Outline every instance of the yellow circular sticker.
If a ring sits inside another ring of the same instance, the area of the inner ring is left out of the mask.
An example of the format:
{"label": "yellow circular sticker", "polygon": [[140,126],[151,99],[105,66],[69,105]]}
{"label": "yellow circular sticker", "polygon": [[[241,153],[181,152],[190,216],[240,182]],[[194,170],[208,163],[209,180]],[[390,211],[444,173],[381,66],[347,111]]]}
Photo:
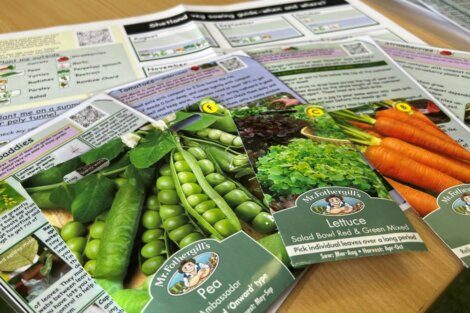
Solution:
{"label": "yellow circular sticker", "polygon": [[408,103],[404,102],[397,102],[399,103],[395,103],[395,105],[394,105],[397,110],[408,113],[411,112],[412,108],[411,107]]}
{"label": "yellow circular sticker", "polygon": [[219,109],[219,108],[216,102],[212,101],[208,101],[204,103],[203,103],[201,107],[202,111],[206,113],[216,113]]}
{"label": "yellow circular sticker", "polygon": [[316,106],[311,106],[306,109],[306,114],[310,117],[318,117],[324,115],[324,111],[323,108]]}

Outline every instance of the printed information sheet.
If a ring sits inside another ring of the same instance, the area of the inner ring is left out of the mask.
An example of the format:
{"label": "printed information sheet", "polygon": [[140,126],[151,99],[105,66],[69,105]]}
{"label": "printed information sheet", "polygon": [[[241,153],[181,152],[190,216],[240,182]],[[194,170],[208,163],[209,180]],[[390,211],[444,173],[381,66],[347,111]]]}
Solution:
{"label": "printed information sheet", "polygon": [[73,107],[96,91],[106,89],[116,85],[131,81],[143,76],[141,71],[131,60],[128,47],[123,43],[125,39],[117,26],[100,27],[83,25],[79,28],[71,27],[19,33],[14,35],[3,35],[0,39],[0,141],[8,141],[17,137],[25,131],[30,130]]}
{"label": "printed information sheet", "polygon": [[434,96],[468,126],[470,126],[470,53],[462,51],[435,48],[388,41],[378,41],[379,45],[397,62]]}
{"label": "printed information sheet", "polygon": [[8,141],[73,107],[93,93],[147,76],[184,66],[215,55],[219,48],[242,48],[295,41],[350,37],[360,34],[367,34],[380,39],[414,42],[422,41],[382,15],[356,0],[312,0],[308,1],[258,1],[226,6],[180,6],[161,12],[139,17],[0,35],[0,143]]}
{"label": "printed information sheet", "polygon": [[205,97],[212,96],[227,107],[232,108],[247,103],[259,100],[269,96],[280,96],[285,95],[299,102],[304,100],[257,62],[240,52],[236,55],[228,55],[213,59],[207,63],[203,63],[159,75],[106,91],[109,95],[149,116],[154,119],[160,119],[175,111],[180,110],[192,104]]}
{"label": "printed information sheet", "polygon": [[[148,119],[131,115],[116,101],[103,96],[82,104],[51,124],[36,130],[33,134],[41,134],[43,141],[56,142],[51,131],[63,123],[82,126],[87,132],[73,132],[78,138],[66,136],[51,153],[36,152],[35,141],[27,138],[18,140],[5,146],[1,153],[3,160],[2,179],[9,182],[10,173],[19,167],[22,176],[15,177],[16,186],[22,183],[27,193],[45,214],[48,221],[61,228],[61,234],[71,250],[75,252],[89,274],[94,270],[100,235],[94,231],[84,232],[76,222],[85,223],[88,227],[99,228],[103,221],[107,220],[103,215],[90,220],[90,214],[100,214],[104,211],[89,212],[90,203],[98,201],[90,207],[106,209],[112,204],[100,203],[105,199],[112,199],[108,192],[116,192],[107,178],[117,179],[116,183],[126,179],[134,179],[130,169],[123,172],[122,167],[129,168],[129,162],[135,162],[140,170],[149,166],[139,162],[151,162],[157,150],[171,158],[164,146],[165,142],[173,147],[167,137],[158,136],[140,147],[142,156],[135,159],[136,154],[125,149],[126,154],[121,155],[124,144],[129,147],[135,146],[150,129],[142,126]],[[185,284],[184,275],[177,274],[178,266],[167,267],[159,277],[154,294],[169,290],[174,293],[187,294],[193,305],[201,305],[202,310],[209,312],[222,305],[233,310],[241,308],[252,311],[264,311],[294,280],[294,276],[279,260],[290,266],[290,262],[269,211],[261,201],[253,199],[240,208],[241,221],[249,221],[244,213],[252,217],[254,230],[250,231],[259,244],[242,233],[219,245],[211,241],[188,245],[190,241],[202,239],[200,231],[187,233],[189,225],[165,224],[172,233],[168,239],[181,248],[188,246],[174,254],[168,264],[176,264],[194,255],[195,262],[219,269],[207,284],[208,291]],[[173,115],[177,111],[191,104],[198,103],[199,99],[210,93],[231,101],[232,106],[242,101],[253,101],[271,95],[277,96],[294,95],[292,91],[260,65],[248,57],[229,55],[209,62],[183,69],[118,88],[111,93],[133,102],[139,109],[155,116]],[[140,270],[150,277],[164,261],[162,251],[158,246],[166,242],[153,226],[155,215],[149,207],[154,208],[154,202],[167,205],[168,215],[162,218],[170,217],[175,208],[170,198],[159,198],[146,201],[146,209],[142,212],[143,226],[148,232],[137,243],[142,250]],[[214,207],[207,207],[209,212],[203,216],[214,225],[209,226],[199,218],[194,225],[203,224],[204,230],[218,238],[227,236],[239,228],[237,217],[217,198],[204,203],[206,207],[214,201],[231,220],[220,219],[221,213]],[[128,312],[134,312],[128,306],[134,304],[141,310],[149,300],[147,292],[131,291],[98,279],[98,283]],[[226,156],[238,158],[237,168],[224,169],[231,175],[238,173],[243,177],[252,172],[247,156],[240,155],[240,147]],[[232,271],[240,264],[240,257],[229,256],[234,251],[249,251],[246,255],[255,256],[256,260],[266,265],[266,271],[260,271],[253,260],[247,261],[249,270]],[[233,133],[235,125],[227,125],[227,115],[215,115],[203,119],[201,125],[217,127]],[[233,190],[232,195],[223,201],[232,203],[230,197],[238,201],[240,192],[254,197],[246,188],[231,180],[224,184],[231,188],[233,182],[241,189]],[[10,188],[6,188],[6,209],[16,211],[15,197]],[[126,286],[142,286],[142,275],[138,276]],[[28,160],[36,158],[29,167],[24,161],[18,161],[17,156],[28,155]],[[161,188],[159,194],[175,195],[160,183],[155,186]],[[101,200],[93,198],[91,186],[104,187],[96,194]],[[186,218],[181,213],[168,223],[174,223]],[[197,188],[192,181],[187,185],[181,180],[181,187],[185,190],[190,186]],[[213,101],[200,106],[211,112]],[[187,201],[195,207],[198,197],[190,197]],[[148,307],[169,305],[164,301],[158,301]],[[168,173],[159,171],[163,181],[169,180]],[[75,231],[77,226],[79,234],[71,237],[66,233]],[[62,214],[56,214],[58,208],[69,208]],[[167,297],[171,302],[174,297],[164,293],[158,298]],[[168,276],[167,270],[176,271],[174,277]],[[123,118],[112,110],[122,110]],[[177,116],[188,117],[188,113],[180,112]],[[226,261],[218,266],[219,256]],[[205,185],[210,195],[213,187]],[[149,110],[143,110],[141,104],[146,104]],[[222,269],[231,269],[233,276]],[[234,134],[228,134],[224,137],[234,138]],[[138,268],[135,262],[130,271]],[[75,220],[70,222],[70,213]],[[266,248],[257,251],[261,245]],[[213,288],[221,288],[214,293]]]}
{"label": "printed information sheet", "polygon": [[[264,312],[282,298],[308,264],[426,249],[424,243],[403,212],[412,206],[467,267],[470,263],[470,131],[463,121],[468,102],[469,58],[466,53],[407,44],[420,40],[357,0],[286,1],[262,1],[219,7],[179,7],[140,17],[55,28],[0,36],[0,143],[0,210],[0,287],[22,312],[94,312],[140,313],[163,312]],[[378,45],[371,37],[348,38],[360,34],[383,40]]]}

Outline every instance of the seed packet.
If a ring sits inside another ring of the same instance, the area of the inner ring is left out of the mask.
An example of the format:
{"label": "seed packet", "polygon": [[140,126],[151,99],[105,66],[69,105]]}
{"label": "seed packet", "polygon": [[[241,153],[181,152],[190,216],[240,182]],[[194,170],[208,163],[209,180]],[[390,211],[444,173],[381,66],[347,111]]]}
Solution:
{"label": "seed packet", "polygon": [[[330,112],[351,141],[355,142],[357,147],[363,151],[367,159],[407,201],[409,205],[404,204],[405,208],[412,207],[422,216],[424,220],[461,260],[467,267],[470,263],[470,171],[468,146],[470,142],[466,139],[470,133],[462,123],[432,100],[426,99],[418,99],[405,101],[401,99],[392,99],[367,104],[359,107]],[[442,131],[440,127],[451,130],[450,134],[454,135],[458,132],[460,138],[458,142]]]}
{"label": "seed packet", "polygon": [[403,201],[397,193],[375,169],[369,165],[362,154],[347,137],[341,128],[320,105],[301,105],[292,97],[285,93],[231,110],[232,114],[258,180],[264,193],[264,199],[271,209],[293,267],[301,267],[309,264],[412,250],[426,250],[423,242],[406,218],[396,201]]}

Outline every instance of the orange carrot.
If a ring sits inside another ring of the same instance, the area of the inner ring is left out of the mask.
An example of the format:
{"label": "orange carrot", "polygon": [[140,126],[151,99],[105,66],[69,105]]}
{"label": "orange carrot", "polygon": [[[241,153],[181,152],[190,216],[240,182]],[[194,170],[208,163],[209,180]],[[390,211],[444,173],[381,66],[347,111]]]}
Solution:
{"label": "orange carrot", "polygon": [[378,117],[374,126],[375,130],[384,136],[397,138],[419,146],[437,153],[442,154],[455,159],[470,160],[470,152],[461,146],[455,145],[422,131],[422,130],[400,121],[386,117]]}
{"label": "orange carrot", "polygon": [[451,159],[429,151],[420,147],[416,146],[395,138],[388,137],[381,140],[380,145],[398,152],[402,155],[420,163],[435,169],[455,178],[461,180],[466,183],[470,182],[470,164]]}
{"label": "orange carrot", "polygon": [[424,122],[425,122],[431,126],[436,127],[434,128],[440,129],[437,125],[424,114],[422,112],[415,110],[412,111],[414,112],[410,115],[414,118],[422,120]]}
{"label": "orange carrot", "polygon": [[384,110],[381,110],[375,113],[377,118],[382,117],[386,117],[394,119],[408,124],[418,128],[422,130],[443,140],[451,142],[454,144],[459,145],[456,141],[439,129],[431,126],[425,122],[420,119],[414,118],[409,114],[395,109],[388,109]]}
{"label": "orange carrot", "polygon": [[352,120],[348,120],[348,123],[352,125],[357,127],[357,128],[365,130],[369,130],[373,129],[373,126],[369,124]]}
{"label": "orange carrot", "polygon": [[393,150],[380,146],[369,146],[366,151],[365,156],[369,161],[381,174],[403,182],[411,184],[424,189],[439,193],[448,188],[456,185],[463,184],[462,182],[439,171],[417,162],[409,158],[403,156],[399,153]]}
{"label": "orange carrot", "polygon": [[373,130],[365,130],[365,132],[369,134],[378,138],[383,138],[383,136]]}
{"label": "orange carrot", "polygon": [[421,216],[425,216],[438,208],[438,206],[436,198],[424,192],[415,189],[408,186],[404,185],[389,178],[386,178],[388,182],[392,185],[392,187],[398,191],[401,195]]}

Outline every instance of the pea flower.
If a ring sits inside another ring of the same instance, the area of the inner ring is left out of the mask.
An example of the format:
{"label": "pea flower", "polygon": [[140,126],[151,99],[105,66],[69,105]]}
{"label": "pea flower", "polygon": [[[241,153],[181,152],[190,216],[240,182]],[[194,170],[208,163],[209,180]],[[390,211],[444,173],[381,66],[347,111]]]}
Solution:
{"label": "pea flower", "polygon": [[135,148],[139,142],[141,138],[139,135],[132,133],[129,133],[125,134],[120,137],[123,143],[130,148]]}
{"label": "pea flower", "polygon": [[163,120],[159,120],[151,123],[154,128],[155,126],[155,128],[160,130],[163,131],[167,129],[167,125]]}

